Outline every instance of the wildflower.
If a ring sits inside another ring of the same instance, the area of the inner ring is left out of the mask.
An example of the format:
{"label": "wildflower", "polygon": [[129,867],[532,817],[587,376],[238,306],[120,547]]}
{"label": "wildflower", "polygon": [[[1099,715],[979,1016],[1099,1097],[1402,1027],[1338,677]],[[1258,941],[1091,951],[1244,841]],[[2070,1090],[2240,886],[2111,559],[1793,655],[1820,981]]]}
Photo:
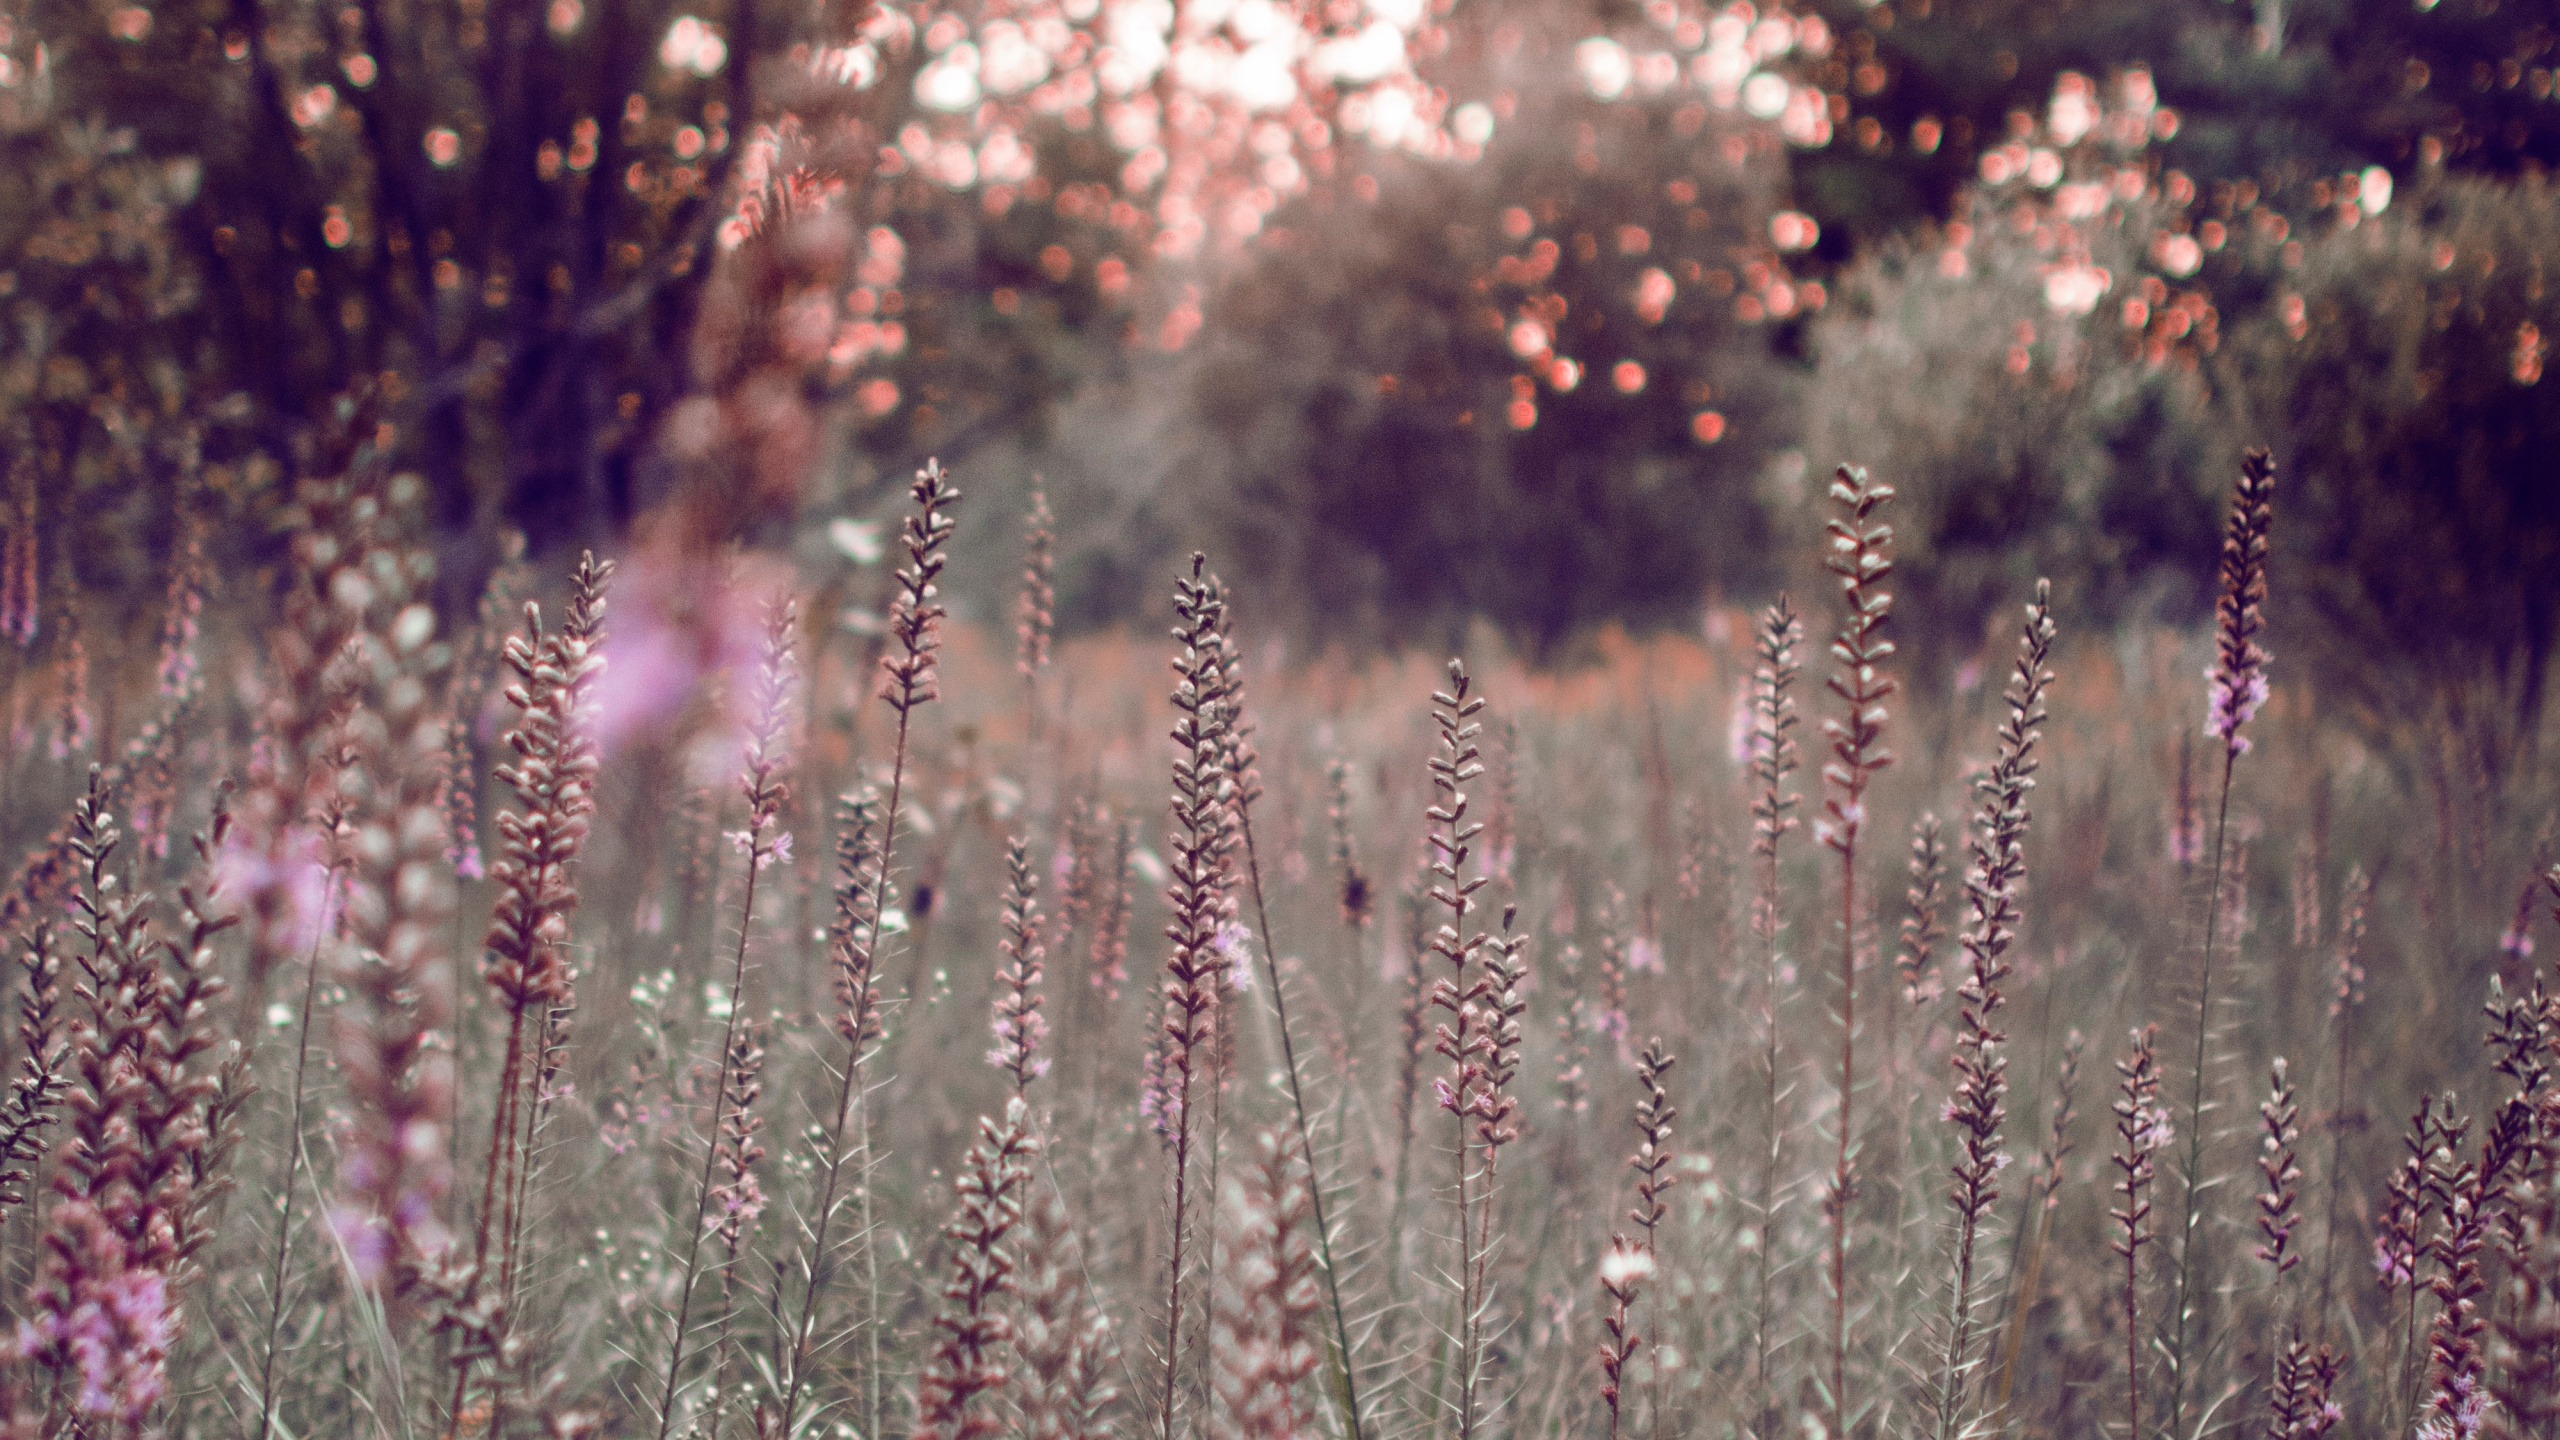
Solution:
{"label": "wildflower", "polygon": [[1239,921],[1229,921],[1220,927],[1212,941],[1212,947],[1229,963],[1231,988],[1239,994],[1251,993],[1254,983],[1249,931]]}
{"label": "wildflower", "polygon": [[987,1064],[997,1068],[1010,1068],[1020,1057],[1030,1079],[1049,1073],[1051,1059],[1038,1053],[1049,1032],[1046,1019],[1039,1011],[1033,1010],[1019,1015],[999,1015],[990,1025],[997,1045],[986,1053]]}
{"label": "wildflower", "polygon": [[1622,1288],[1630,1283],[1650,1279],[1655,1272],[1656,1263],[1652,1255],[1640,1248],[1622,1240],[1605,1252],[1600,1265],[1600,1276],[1605,1287]]}
{"label": "wildflower", "polygon": [[2207,732],[2224,741],[2227,758],[2246,753],[2250,743],[2238,733],[2267,699],[2265,668],[2268,656],[2255,637],[2262,631],[2275,467],[2269,453],[2262,449],[2250,451],[2244,459],[2226,528],[2221,557],[2221,593],[2217,603],[2216,661],[2208,675],[2210,688]]}
{"label": "wildflower", "polygon": [[2234,754],[2246,754],[2251,747],[2251,741],[2238,733],[2255,716],[2268,696],[2268,685],[2263,669],[2255,669],[2244,675],[2228,673],[2218,666],[2203,672],[2212,684],[2209,697],[2207,733],[2224,740]]}
{"label": "wildflower", "polygon": [[175,1329],[167,1301],[165,1277],[154,1269],[125,1269],[101,1279],[81,1277],[71,1282],[76,1304],[66,1313],[56,1310],[19,1322],[15,1346],[22,1358],[63,1357],[76,1369],[80,1383],[74,1407],[86,1414],[110,1417],[125,1424],[138,1424],[162,1395],[166,1386],[165,1361]]}
{"label": "wildflower", "polygon": [[2483,1433],[2490,1398],[2475,1378],[2465,1374],[2448,1378],[2445,1386],[2451,1405],[2428,1417],[2417,1429],[2418,1440],[2474,1440]]}
{"label": "wildflower", "polygon": [[2146,1149],[2155,1151],[2165,1148],[2173,1137],[2170,1114],[2166,1107],[2155,1106],[2137,1117],[2137,1137]]}

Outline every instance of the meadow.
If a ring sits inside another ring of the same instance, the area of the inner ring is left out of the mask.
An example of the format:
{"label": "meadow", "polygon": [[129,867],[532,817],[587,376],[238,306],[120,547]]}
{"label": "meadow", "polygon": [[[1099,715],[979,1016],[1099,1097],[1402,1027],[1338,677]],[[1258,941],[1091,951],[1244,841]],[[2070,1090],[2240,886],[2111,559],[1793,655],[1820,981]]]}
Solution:
{"label": "meadow", "polygon": [[[28,855],[6,892],[16,1012],[4,1109],[7,1433],[30,1436],[1864,1436],[2549,1435],[2560,1402],[2560,1191],[2554,1191],[2553,1010],[2532,954],[2560,888],[2522,762],[2503,792],[2434,736],[2385,740],[2328,712],[2263,621],[2287,477],[2261,453],[2235,467],[2210,630],[2080,632],[2039,585],[1954,675],[1906,684],[1894,649],[1891,485],[1845,467],[1820,505],[1822,582],[1534,667],[1479,633],[1460,656],[1292,654],[1206,558],[1166,557],[1168,632],[1052,635],[1049,516],[978,513],[937,465],[916,476],[874,608],[768,554],[499,567],[474,624],[440,630],[410,480],[360,454],[345,476],[304,482],[272,587],[211,576],[183,526],[155,634],[37,631],[13,548],[6,825]],[[959,525],[1022,537],[1016,624],[950,623],[945,547]]]}

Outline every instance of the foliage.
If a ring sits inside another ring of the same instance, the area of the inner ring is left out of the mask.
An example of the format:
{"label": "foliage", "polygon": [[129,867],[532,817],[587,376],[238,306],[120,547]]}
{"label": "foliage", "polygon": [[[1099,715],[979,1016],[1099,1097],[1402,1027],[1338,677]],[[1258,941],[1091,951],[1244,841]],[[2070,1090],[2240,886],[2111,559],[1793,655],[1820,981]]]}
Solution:
{"label": "foliage", "polygon": [[1833,98],[1840,143],[1801,154],[1795,172],[1807,205],[1838,238],[1826,255],[1845,259],[1851,238],[1875,239],[1956,211],[1984,153],[2006,142],[2069,72],[2100,76],[2135,67],[2153,79],[2171,115],[2159,128],[2167,162],[2217,183],[2251,182],[2298,222],[2337,201],[2318,192],[2321,179],[2379,163],[2403,181],[2438,163],[2505,178],[2560,163],[2560,117],[2550,106],[2560,35],[2539,8],[2482,0],[2374,4],[2350,0],[2176,0],[2138,5],[2086,0],[1895,0],[1877,5],[1831,0],[1813,8],[1840,32],[1840,46],[1807,77]]}
{"label": "foliage", "polygon": [[2548,578],[2560,569],[2560,493],[2551,485],[2551,447],[2560,434],[2560,391],[2543,373],[2560,315],[2549,277],[2560,273],[2560,191],[2544,180],[2510,186],[2449,179],[2408,194],[2375,223],[2334,233],[2309,248],[2280,299],[2250,328],[2234,359],[2293,476],[2281,561],[2292,571],[2288,628],[2331,692],[2378,730],[2421,719],[2445,727],[2459,769],[2480,768],[2494,791],[2531,740],[2547,698],[2560,606]]}
{"label": "foliage", "polygon": [[1688,614],[1702,592],[1765,583],[1749,482],[1787,425],[1786,383],[1769,352],[1791,321],[1823,303],[1820,286],[1799,287],[1772,235],[1778,136],[1682,92],[1604,101],[1559,74],[1577,55],[1575,16],[1524,6],[1494,9],[1477,92],[1497,95],[1481,157],[1456,167],[1383,161],[1365,170],[1352,198],[1282,212],[1246,264],[1209,297],[1194,388],[1207,505],[1263,590],[1307,598],[1289,617],[1322,637],[1385,638],[1404,620],[1453,626],[1481,614],[1534,647],[1550,648],[1608,616],[1650,621]]}
{"label": "foliage", "polygon": [[[1965,191],[1957,220],[1879,250],[1839,279],[1840,300],[1815,328],[1816,373],[1805,402],[1804,466],[1855,457],[1871,463],[1897,487],[1898,540],[1913,569],[1900,597],[1920,674],[1978,650],[1994,617],[2005,634],[2013,596],[2040,574],[2058,577],[2067,610],[2100,625],[2139,617],[2185,620],[2203,613],[2223,443],[2210,426],[2220,407],[2203,362],[2219,343],[2212,299],[2146,246],[2176,207],[2145,167],[2147,140],[2120,146],[2102,123],[2075,145],[2050,147],[2051,171]],[[2139,94],[2119,91],[2113,113],[2141,115]]]}

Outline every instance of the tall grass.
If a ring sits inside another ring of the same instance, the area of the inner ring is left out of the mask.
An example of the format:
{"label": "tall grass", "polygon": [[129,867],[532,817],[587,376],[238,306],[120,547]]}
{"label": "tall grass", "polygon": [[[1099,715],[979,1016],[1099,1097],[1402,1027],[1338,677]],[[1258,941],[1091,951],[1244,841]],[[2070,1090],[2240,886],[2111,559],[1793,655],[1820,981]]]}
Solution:
{"label": "tall grass", "polygon": [[[33,1436],[914,1437],[1838,1436],[2547,1435],[2560,1411],[2560,1267],[2551,985],[2532,968],[2560,887],[2530,828],[2551,792],[2519,788],[2482,854],[2542,888],[2481,915],[2413,903],[2446,861],[2408,804],[2436,737],[2350,732],[2303,677],[2267,680],[2270,461],[2250,456],[2235,500],[2213,632],[2059,633],[2064,584],[2033,590],[2005,685],[1981,693],[1901,668],[1886,634],[1894,569],[1883,482],[1846,470],[1817,520],[1840,601],[1829,644],[1818,845],[1796,848],[1803,623],[1790,605],[1715,613],[1704,637],[1603,635],[1546,669],[1476,640],[1461,664],[1249,653],[1206,556],[1175,574],[1172,641],[1057,635],[1039,510],[1008,637],[943,613],[956,490],[936,466],[913,483],[885,621],[794,608],[822,592],[769,557],[629,557],[584,565],[529,559],[459,631],[442,629],[408,484],[365,472],[307,486],[270,594],[176,577],[129,627],[84,615],[86,750],[57,761],[65,672],[0,668],[26,732],[0,762],[22,863],[0,900],[20,983],[0,1117],[0,1421]],[[2126,1036],[2112,1106],[2085,1096],[2084,1036]],[[1887,729],[1951,748],[1888,770]]]}

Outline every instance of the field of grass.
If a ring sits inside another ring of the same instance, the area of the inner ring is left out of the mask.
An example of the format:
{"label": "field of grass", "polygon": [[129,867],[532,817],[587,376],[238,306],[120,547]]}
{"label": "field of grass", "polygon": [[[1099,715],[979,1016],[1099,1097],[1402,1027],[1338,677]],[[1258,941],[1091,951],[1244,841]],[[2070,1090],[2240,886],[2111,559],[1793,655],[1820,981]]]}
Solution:
{"label": "field of grass", "polygon": [[1142,1437],[2535,1435],[2560,1426],[2560,1093],[2535,941],[2560,899],[2534,773],[2327,713],[2259,619],[2284,483],[2252,459],[2235,487],[2213,632],[2082,633],[2038,591],[1955,677],[1905,678],[1892,651],[1890,492],[1848,471],[1825,503],[1832,583],[1765,608],[1710,606],[1694,634],[1596,637],[1569,665],[1534,670],[1484,639],[1460,658],[1293,656],[1204,562],[1166,556],[1171,634],[1051,637],[1045,538],[1032,523],[1018,634],[939,614],[952,526],[1020,527],[920,475],[880,617],[759,557],[502,568],[477,624],[439,629],[400,479],[311,485],[280,574],[213,578],[182,550],[159,634],[69,631],[10,590],[5,828],[26,858],[0,906],[17,972],[0,1275],[15,1326],[0,1367],[9,1435]]}

